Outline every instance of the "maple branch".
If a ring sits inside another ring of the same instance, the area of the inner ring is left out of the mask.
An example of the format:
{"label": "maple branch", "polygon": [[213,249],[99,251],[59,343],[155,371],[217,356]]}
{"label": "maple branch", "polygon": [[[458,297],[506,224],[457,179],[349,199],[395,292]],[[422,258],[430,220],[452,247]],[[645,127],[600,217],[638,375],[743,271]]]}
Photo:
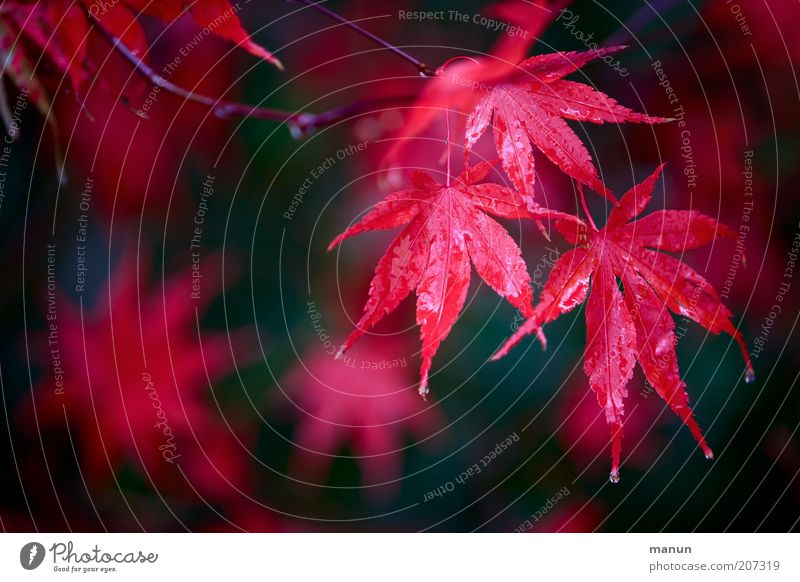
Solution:
{"label": "maple branch", "polygon": [[322,1],[308,0],[299,0],[300,2],[341,23],[375,43],[385,48],[414,65],[421,76],[426,77],[437,77],[436,70],[394,45],[388,42],[363,28],[354,22],[323,6]]}
{"label": "maple branch", "polygon": [[409,102],[415,98],[411,95],[384,97],[358,101],[347,105],[318,113],[305,113],[255,106],[247,104],[217,99],[190,91],[173,83],[157,73],[125,45],[122,40],[109,32],[95,20],[96,27],[111,45],[130,63],[134,66],[135,70],[155,86],[188,101],[209,107],[218,118],[248,117],[287,124],[293,137],[300,138],[321,127],[327,126],[348,118],[357,116],[385,106]]}
{"label": "maple branch", "polygon": [[293,137],[299,139],[322,127],[329,126],[343,120],[377,110],[389,105],[395,105],[409,102],[415,98],[410,95],[375,98],[357,101],[346,105],[317,113],[304,113],[268,108],[263,108],[235,102],[219,102],[214,108],[215,115],[220,118],[241,117],[251,117],[263,120],[285,122],[289,127],[290,132]]}

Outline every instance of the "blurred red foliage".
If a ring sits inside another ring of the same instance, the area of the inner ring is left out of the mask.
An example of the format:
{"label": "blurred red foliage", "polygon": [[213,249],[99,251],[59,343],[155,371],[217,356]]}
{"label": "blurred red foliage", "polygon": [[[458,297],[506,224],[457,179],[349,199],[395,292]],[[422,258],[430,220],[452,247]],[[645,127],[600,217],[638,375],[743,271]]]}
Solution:
{"label": "blurred red foliage", "polygon": [[302,356],[296,366],[282,378],[280,386],[285,399],[280,404],[294,418],[295,431],[292,437],[294,443],[289,472],[291,476],[321,486],[335,459],[351,458],[358,464],[361,474],[361,486],[366,488],[365,494],[378,498],[392,497],[399,489],[402,472],[403,455],[408,438],[422,444],[444,428],[445,423],[440,409],[433,406],[423,406],[415,388],[415,381],[409,371],[408,357],[403,344],[394,339],[373,337],[339,361],[318,345]]}
{"label": "blurred red foliage", "polygon": [[188,271],[172,274],[159,285],[149,282],[151,264],[137,260],[136,247],[129,247],[118,260],[108,283],[101,291],[94,306],[79,304],[60,288],[40,298],[48,330],[35,338],[36,352],[43,375],[33,394],[31,405],[23,409],[27,425],[41,430],[69,426],[82,472],[95,488],[110,486],[115,473],[126,465],[138,471],[159,495],[184,496],[197,502],[235,498],[248,487],[248,448],[252,433],[224,416],[213,397],[212,385],[231,373],[235,365],[234,354],[247,353],[246,331],[206,332],[199,336],[198,322],[220,291],[218,258],[208,257],[200,297],[192,297],[193,275]]}

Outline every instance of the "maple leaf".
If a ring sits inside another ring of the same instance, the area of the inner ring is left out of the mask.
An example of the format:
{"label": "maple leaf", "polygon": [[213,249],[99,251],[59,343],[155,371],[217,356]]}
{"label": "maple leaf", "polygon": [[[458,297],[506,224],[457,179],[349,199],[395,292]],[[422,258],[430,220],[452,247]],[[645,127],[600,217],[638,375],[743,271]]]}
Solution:
{"label": "maple leaf", "polygon": [[424,397],[428,394],[428,378],[432,359],[442,341],[447,337],[463,306],[470,282],[471,264],[486,283],[526,316],[532,314],[530,278],[516,242],[489,214],[505,218],[558,218],[569,221],[575,217],[538,207],[529,210],[522,203],[519,195],[511,189],[495,184],[477,184],[488,176],[492,163],[482,163],[466,170],[454,180],[442,185],[426,172],[417,171],[410,173],[415,190],[393,192],[331,243],[329,250],[351,236],[368,231],[406,226],[390,245],[377,265],[363,315],[338,352],[339,357],[414,290],[417,296],[416,319],[420,329],[422,344],[419,393]]}
{"label": "maple leaf", "polygon": [[403,150],[413,141],[409,139],[418,136],[437,119],[445,109],[467,114],[482,95],[474,87],[488,87],[513,73],[516,63],[524,58],[531,46],[551,21],[565,1],[539,0],[511,0],[507,2],[492,4],[486,12],[493,17],[517,26],[521,34],[503,34],[491,49],[487,57],[464,56],[450,59],[437,70],[437,77],[428,80],[411,108],[403,113],[407,118],[397,134],[398,139],[385,155],[383,162],[386,167],[397,162]]}
{"label": "maple leaf", "polygon": [[8,64],[3,70],[17,87],[29,91],[31,100],[46,115],[50,108],[49,99],[38,79],[40,56],[46,57],[47,64],[58,73],[68,76],[72,90],[77,93],[88,76],[87,54],[91,22],[98,24],[109,34],[120,41],[135,56],[143,58],[148,49],[147,38],[137,19],[140,14],[155,16],[168,24],[187,12],[198,25],[211,34],[238,44],[253,54],[281,68],[281,62],[273,55],[252,41],[241,25],[236,8],[227,0],[195,0],[188,9],[184,0],[122,0],[107,2],[60,0],[37,1],[11,0],[3,3],[0,9],[0,57]]}
{"label": "maple leaf", "polygon": [[[94,208],[106,215],[113,212],[115,217],[139,215],[143,212],[142,198],[148,200],[143,211],[152,216],[164,212],[170,199],[181,204],[187,204],[192,188],[184,172],[183,153],[191,141],[204,144],[204,148],[193,148],[190,155],[203,159],[208,148],[226,141],[225,123],[207,119],[205,108],[187,107],[183,99],[169,95],[160,96],[157,104],[145,102],[146,112],[140,109],[138,115],[132,115],[130,108],[120,107],[117,91],[88,91],[84,104],[62,109],[62,115],[74,136],[70,144],[72,172],[76,175],[92,175],[95,182],[93,199],[98,203]],[[191,53],[191,65],[176,68],[169,80],[180,86],[197,88],[208,94],[223,94],[233,82],[232,70],[224,70],[208,75],[228,49],[219,43],[202,42]],[[130,78],[130,70],[122,68],[105,70],[104,81],[112,87],[125,87]],[[169,28],[163,38],[169,42],[179,42],[194,26],[186,19]],[[103,163],[90,167],[97,151],[102,152]],[[164,181],[174,182],[174,188],[162,189],[156,185]],[[117,143],[126,143],[126,148],[112,147]],[[86,110],[91,111],[93,118],[83,114]],[[142,122],[142,114],[147,116],[147,122]]]}
{"label": "maple leaf", "polygon": [[[678,252],[708,244],[718,237],[735,237],[732,231],[712,218],[693,211],[660,210],[633,222],[629,222],[641,213],[652,197],[653,190],[663,168],[663,164],[652,175],[625,194],[618,205],[612,209],[605,227],[599,230],[594,225],[557,223],[557,230],[575,247],[557,259],[532,315],[492,358],[496,360],[503,356],[526,335],[535,331],[586,301],[587,344],[584,355],[584,370],[611,427],[612,459],[611,481],[618,482],[626,386],[638,361],[647,380],[689,428],[707,458],[713,457],[690,408],[684,382],[681,378],[675,350],[677,340],[674,321],[669,311],[695,321],[714,334],[724,332],[732,336],[738,344],[746,363],[745,381],[754,381],[754,374],[744,339],[731,320],[731,313],[722,303],[712,286],[698,273],[676,258],[658,251]],[[624,292],[620,291],[618,279],[622,281]]]}
{"label": "maple leaf", "polygon": [[587,63],[625,47],[613,47],[594,51],[544,54],[532,57],[521,62],[507,78],[493,84],[475,106],[467,120],[465,143],[467,155],[491,124],[496,148],[504,170],[516,188],[525,196],[526,200],[532,202],[535,179],[533,150],[534,146],[570,177],[589,186],[613,200],[613,196],[600,180],[590,154],[576,133],[563,119],[602,124],[627,122],[658,123],[669,121],[665,118],[651,117],[623,106],[607,95],[586,84],[563,79]]}
{"label": "maple leaf", "polygon": [[283,69],[281,62],[271,53],[253,41],[243,27],[237,14],[240,5],[233,5],[227,0],[195,0],[191,3],[184,0],[160,0],[156,2],[149,0],[125,0],[133,9],[149,15],[157,17],[168,23],[177,19],[185,12],[189,13],[194,21],[202,28],[210,30],[214,35],[242,46],[247,51],[271,63],[277,67]]}
{"label": "maple leaf", "polygon": [[655,124],[670,120],[636,112],[620,104],[616,100],[584,83],[563,79],[590,62],[625,48],[618,46],[581,52],[558,52],[534,56],[517,63],[506,58],[519,53],[519,46],[512,52],[504,51],[479,59],[468,57],[439,69],[437,78],[431,80],[418,98],[397,138],[384,159],[385,166],[396,162],[404,148],[445,110],[458,111],[467,117],[465,132],[465,156],[469,155],[479,138],[492,126],[495,146],[505,172],[527,204],[533,205],[535,177],[534,149],[538,150],[570,177],[593,188],[614,202],[613,194],[600,181],[596,167],[586,147],[565,119],[598,124],[632,122]]}

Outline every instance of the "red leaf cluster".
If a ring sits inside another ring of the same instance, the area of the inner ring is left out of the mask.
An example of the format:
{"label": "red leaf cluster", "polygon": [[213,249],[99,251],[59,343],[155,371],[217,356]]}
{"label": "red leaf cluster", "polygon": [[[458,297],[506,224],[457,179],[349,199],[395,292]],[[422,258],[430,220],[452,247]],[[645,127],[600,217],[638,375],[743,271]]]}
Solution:
{"label": "red leaf cluster", "polygon": [[136,56],[144,58],[148,50],[147,38],[137,18],[142,15],[155,17],[166,23],[172,22],[187,12],[197,24],[216,36],[238,44],[253,54],[280,67],[280,61],[272,54],[252,41],[242,26],[235,7],[227,0],[196,0],[187,8],[184,0],[92,0],[50,0],[44,1],[12,0],[3,3],[0,13],[0,57],[9,64],[3,69],[19,88],[27,90],[30,98],[46,116],[50,107],[49,98],[40,80],[40,54],[46,58],[46,63],[58,75],[57,80],[65,75],[74,93],[79,93],[82,85],[93,72],[91,63],[87,62],[89,39],[93,26],[99,26],[109,35],[123,44]]}
{"label": "red leaf cluster", "polygon": [[[648,204],[663,166],[618,201],[601,180],[588,150],[566,120],[601,124],[631,122],[654,124],[670,121],[633,111],[589,85],[564,79],[586,64],[623,48],[615,47],[580,52],[554,53],[524,58],[530,41],[505,41],[486,57],[450,59],[422,92],[384,163],[397,164],[404,149],[435,120],[454,111],[464,118],[465,171],[451,182],[449,134],[447,182],[444,186],[420,171],[411,174],[414,189],[392,193],[332,243],[331,247],[354,234],[404,226],[377,265],[362,318],[341,347],[340,355],[413,291],[417,294],[416,317],[422,339],[420,394],[427,395],[431,359],[452,328],[465,302],[472,268],[528,320],[494,357],[499,358],[528,333],[536,332],[544,344],[542,325],[586,302],[587,341],[584,368],[612,431],[612,481],[618,481],[626,388],[637,362],[656,391],[688,426],[708,458],[713,455],[692,415],[675,353],[675,323],[669,311],[695,321],[713,333],[727,332],[738,342],[747,363],[746,381],[755,378],[744,341],[712,285],[682,261],[658,251],[682,253],[733,233],[713,219],[693,211],[661,211],[632,222]],[[614,204],[605,227],[597,230],[589,214],[587,221],[539,206],[534,200],[535,152],[540,152],[580,185],[589,186]],[[490,216],[515,219],[554,220],[558,231],[575,247],[557,260],[537,304],[533,306],[530,279],[517,242]],[[491,163],[469,166],[470,152],[491,126],[500,163],[513,188],[483,183]],[[540,14],[541,4],[529,4],[526,14],[531,28],[540,31],[547,19]]]}
{"label": "red leaf cluster", "polygon": [[33,392],[32,409],[37,426],[68,427],[76,439],[76,455],[87,478],[95,483],[108,482],[114,472],[127,465],[139,468],[158,491],[193,496],[193,490],[212,500],[234,497],[247,483],[247,452],[227,420],[222,420],[209,395],[209,385],[228,376],[235,366],[234,353],[243,350],[245,337],[243,330],[199,333],[198,318],[203,316],[221,289],[211,268],[219,261],[208,257],[209,272],[199,299],[190,299],[193,279],[189,270],[171,276],[157,286],[140,279],[135,249],[130,249],[119,259],[107,285],[100,290],[93,305],[86,298],[79,304],[59,287],[42,307],[50,323],[49,332],[39,338],[41,365],[48,370]]}

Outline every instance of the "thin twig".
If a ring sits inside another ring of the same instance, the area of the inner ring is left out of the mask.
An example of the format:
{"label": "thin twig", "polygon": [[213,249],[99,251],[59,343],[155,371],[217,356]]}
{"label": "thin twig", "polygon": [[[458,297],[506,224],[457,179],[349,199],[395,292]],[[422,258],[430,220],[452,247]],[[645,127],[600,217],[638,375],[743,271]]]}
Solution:
{"label": "thin twig", "polygon": [[408,95],[378,98],[360,101],[319,113],[293,112],[279,109],[260,107],[242,103],[220,100],[184,89],[161,76],[128,48],[121,39],[108,32],[99,22],[95,21],[96,27],[108,41],[137,71],[154,85],[163,90],[187,100],[210,108],[218,118],[248,117],[287,124],[294,138],[302,137],[318,129],[348,118],[358,116],[389,105],[395,105],[412,101],[415,96]]}
{"label": "thin twig", "polygon": [[649,24],[654,19],[672,8],[680,2],[680,0],[655,0],[648,3],[637,11],[621,26],[609,37],[601,45],[605,47],[620,45],[624,44],[631,39],[637,40],[637,34]]}
{"label": "thin twig", "polygon": [[420,74],[425,77],[437,77],[436,70],[412,56],[396,46],[368,31],[352,21],[325,7],[321,3],[314,0],[300,0],[301,2],[327,16],[328,17],[341,23],[375,43],[389,50],[400,57],[414,65]]}
{"label": "thin twig", "polygon": [[291,112],[284,110],[257,107],[247,104],[232,102],[219,102],[214,108],[214,112],[217,117],[224,119],[236,117],[250,117],[263,120],[285,122],[288,126],[293,137],[301,138],[319,129],[347,119],[383,109],[389,106],[394,106],[412,101],[415,97],[411,95],[402,95],[362,100],[318,113]]}

